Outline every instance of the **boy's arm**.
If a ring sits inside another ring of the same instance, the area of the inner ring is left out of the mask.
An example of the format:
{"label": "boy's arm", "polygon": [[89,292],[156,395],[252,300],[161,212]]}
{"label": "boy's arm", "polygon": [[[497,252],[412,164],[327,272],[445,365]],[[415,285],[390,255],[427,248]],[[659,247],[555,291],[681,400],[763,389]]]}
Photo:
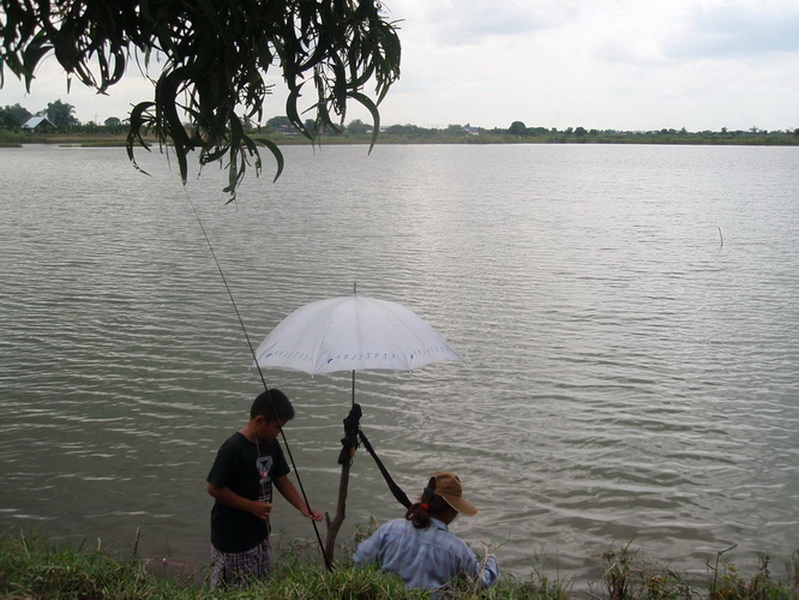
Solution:
{"label": "boy's arm", "polygon": [[218,487],[208,482],[207,487],[208,493],[220,503],[235,509],[251,513],[260,519],[264,519],[268,518],[271,512],[272,504],[248,499],[237,494],[227,487]]}
{"label": "boy's arm", "polygon": [[302,515],[310,518],[315,521],[321,521],[323,517],[322,513],[311,510],[299,493],[293,483],[288,476],[282,476],[274,478],[273,482],[276,488],[287,501],[300,511]]}

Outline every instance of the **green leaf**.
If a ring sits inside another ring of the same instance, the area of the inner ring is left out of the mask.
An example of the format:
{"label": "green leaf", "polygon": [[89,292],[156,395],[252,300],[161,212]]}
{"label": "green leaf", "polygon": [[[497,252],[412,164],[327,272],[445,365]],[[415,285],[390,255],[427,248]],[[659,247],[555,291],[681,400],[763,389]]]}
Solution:
{"label": "green leaf", "polygon": [[277,166],[276,173],[272,183],[276,182],[283,172],[284,166],[284,157],[278,146],[272,141],[266,138],[255,138],[255,141],[267,147],[277,162]]}
{"label": "green leaf", "polygon": [[297,105],[300,95],[301,85],[295,89],[291,91],[286,101],[286,115],[294,127],[307,138],[312,141],[314,138],[306,128],[298,113]]}
{"label": "green leaf", "polygon": [[379,131],[380,123],[380,114],[375,104],[365,95],[357,92],[350,92],[348,96],[363,105],[371,113],[373,121],[373,131],[371,141],[369,148],[369,152],[370,154],[376,142]]}

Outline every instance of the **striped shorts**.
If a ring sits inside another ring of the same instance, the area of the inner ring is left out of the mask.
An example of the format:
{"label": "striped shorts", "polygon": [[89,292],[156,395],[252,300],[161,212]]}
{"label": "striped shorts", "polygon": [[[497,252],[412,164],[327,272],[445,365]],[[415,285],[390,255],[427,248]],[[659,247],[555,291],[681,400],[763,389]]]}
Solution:
{"label": "striped shorts", "polygon": [[271,549],[268,536],[262,543],[246,551],[237,553],[222,552],[212,546],[211,551],[212,568],[209,581],[211,589],[231,586],[244,587],[257,580],[266,578],[272,569],[271,558]]}

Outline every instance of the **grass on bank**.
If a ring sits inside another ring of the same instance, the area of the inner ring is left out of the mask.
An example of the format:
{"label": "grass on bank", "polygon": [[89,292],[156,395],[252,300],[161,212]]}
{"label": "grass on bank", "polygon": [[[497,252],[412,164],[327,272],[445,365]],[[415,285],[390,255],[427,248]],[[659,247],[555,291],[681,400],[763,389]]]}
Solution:
{"label": "grass on bank", "polygon": [[[398,578],[381,574],[376,569],[358,570],[343,565],[329,573],[298,555],[282,556],[277,574],[269,580],[245,589],[211,592],[206,587],[176,578],[157,577],[149,572],[142,560],[117,558],[99,546],[58,544],[36,535],[28,536],[21,532],[0,534],[0,599],[48,599],[71,600],[133,599],[140,600],[212,600],[217,598],[275,600],[419,600],[430,597],[419,591],[406,589]],[[799,550],[793,554],[788,577],[783,580],[775,579],[769,570],[769,558],[762,555],[760,566],[750,576],[742,573],[723,556],[729,549],[719,552],[714,563],[706,565],[708,581],[700,585],[673,571],[644,564],[640,555],[626,547],[609,550],[600,557],[604,571],[602,579],[589,587],[589,592],[574,593],[570,581],[551,577],[536,569],[528,580],[522,580],[503,573],[496,586],[481,593],[465,583],[448,598],[462,600],[566,600],[573,597],[614,600],[683,600],[796,600],[799,596]]]}

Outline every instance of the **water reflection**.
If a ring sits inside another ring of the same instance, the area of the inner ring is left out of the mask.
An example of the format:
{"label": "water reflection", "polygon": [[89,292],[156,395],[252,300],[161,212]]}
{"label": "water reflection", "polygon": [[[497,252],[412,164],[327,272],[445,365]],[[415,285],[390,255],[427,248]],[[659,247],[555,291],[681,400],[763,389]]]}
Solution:
{"label": "water reflection", "polygon": [[[197,204],[255,344],[290,311],[313,300],[347,293],[355,280],[364,294],[399,301],[426,318],[466,359],[465,365],[432,365],[413,373],[358,373],[357,396],[364,408],[362,425],[400,485],[414,496],[430,471],[443,467],[459,471],[483,513],[455,527],[466,539],[505,542],[500,551],[504,566],[524,573],[535,553],[556,558],[562,571],[583,572],[590,556],[631,540],[677,568],[698,566],[735,542],[746,561],[761,549],[785,558],[799,543],[796,374],[797,266],[794,249],[797,156],[793,149],[601,147],[379,147],[367,160],[364,148],[332,147],[312,155],[307,148],[289,148],[287,172],[276,185],[249,181],[237,206],[222,206],[215,172],[191,181],[186,189]],[[142,552],[203,563],[207,560],[209,500],[202,485],[217,446],[242,423],[258,385],[243,334],[175,175],[149,165],[153,178],[141,178],[118,151],[34,148],[3,152],[0,168],[7,191],[0,227],[2,360],[0,364],[0,456],[7,489],[0,506],[0,522],[131,544],[139,528]],[[272,370],[267,381],[291,393],[299,414],[286,432],[312,501],[322,510],[334,510],[340,430],[351,400],[349,375],[318,377]],[[401,513],[366,454],[360,453],[350,486],[349,515],[341,540],[371,513],[381,521]],[[313,537],[306,523],[283,507],[277,528],[288,537]],[[32,165],[51,171],[57,192],[31,179]]]}

